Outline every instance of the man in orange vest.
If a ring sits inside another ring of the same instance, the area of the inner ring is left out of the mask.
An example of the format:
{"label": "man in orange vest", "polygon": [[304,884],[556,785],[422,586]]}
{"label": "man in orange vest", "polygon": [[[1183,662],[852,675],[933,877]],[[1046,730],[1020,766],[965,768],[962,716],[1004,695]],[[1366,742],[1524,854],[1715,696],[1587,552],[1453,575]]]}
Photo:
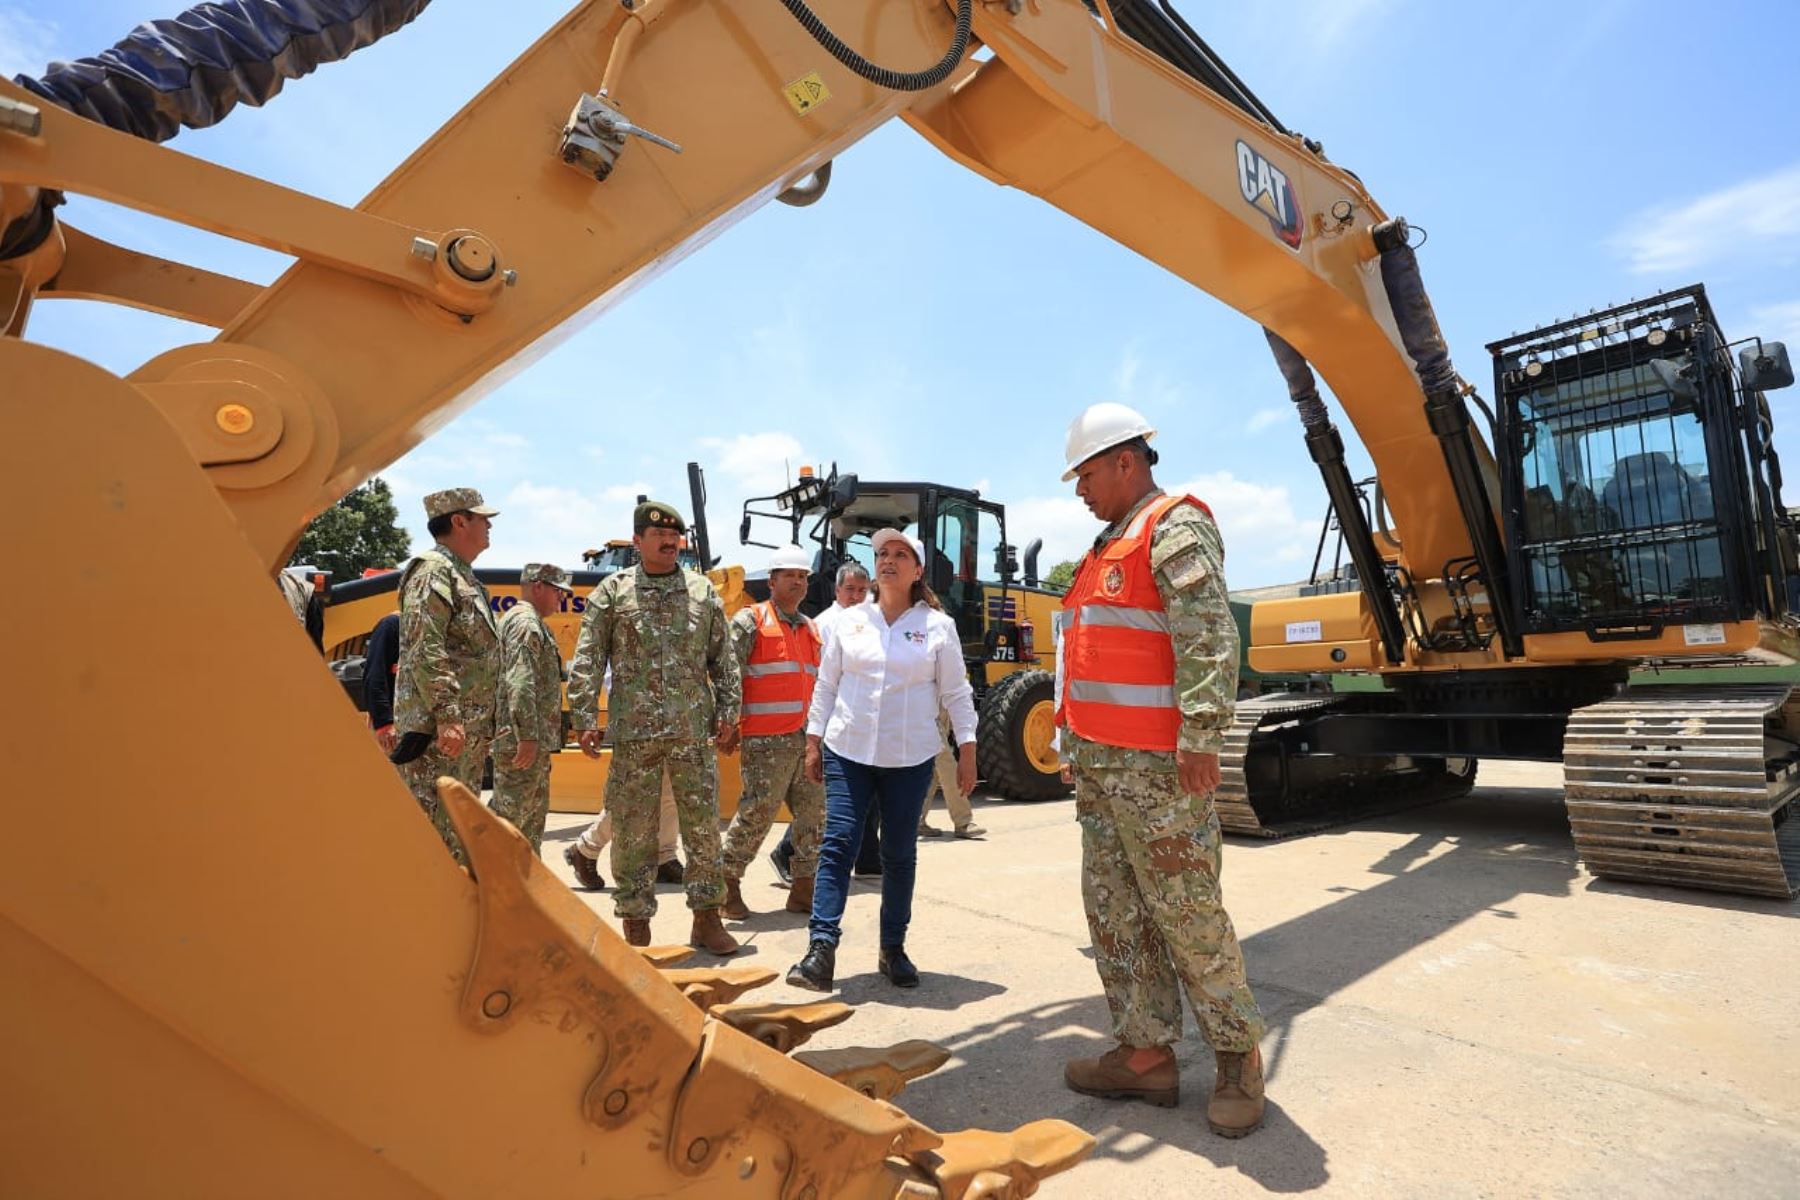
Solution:
{"label": "man in orange vest", "polygon": [[743,796],[726,835],[723,859],[727,890],[723,914],[738,921],[752,915],[741,894],[741,881],[748,863],[755,857],[784,801],[792,814],[791,884],[785,907],[788,912],[810,914],[824,814],[824,789],[802,770],[805,745],[804,727],[820,660],[822,637],[812,620],[797,611],[807,589],[811,559],[800,545],[779,547],[769,560],[769,599],[741,610],[731,619],[733,642],[742,671],[743,697],[741,715]]}
{"label": "man in orange vest", "polygon": [[1191,496],[1165,495],[1152,478],[1154,429],[1142,415],[1121,404],[1092,405],[1069,426],[1066,475],[1094,515],[1109,524],[1080,563],[1063,605],[1058,708],[1062,755],[1072,770],[1083,840],[1083,897],[1117,1048],[1066,1064],[1065,1083],[1079,1093],[1172,1106],[1179,1102],[1175,1044],[1182,1034],[1182,987],[1217,1060],[1216,1083],[1206,1113],[1213,1132],[1239,1138],[1259,1127],[1264,1107],[1260,1038],[1265,1026],[1245,975],[1242,954],[1220,892],[1221,833],[1211,794],[1220,782],[1219,751],[1233,715],[1239,648],[1223,575],[1223,545],[1209,509]]}

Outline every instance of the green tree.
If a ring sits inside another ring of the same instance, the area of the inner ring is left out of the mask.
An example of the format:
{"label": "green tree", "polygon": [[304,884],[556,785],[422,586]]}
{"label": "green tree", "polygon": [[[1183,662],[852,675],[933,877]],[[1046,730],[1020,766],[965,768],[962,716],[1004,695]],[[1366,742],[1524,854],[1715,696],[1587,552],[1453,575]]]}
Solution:
{"label": "green tree", "polygon": [[300,540],[290,565],[310,564],[330,572],[337,581],[357,578],[367,567],[399,567],[409,555],[410,536],[398,523],[398,514],[389,485],[378,477],[358,487],[312,521]]}
{"label": "green tree", "polygon": [[1073,560],[1065,560],[1054,565],[1043,579],[1044,587],[1060,591],[1066,591],[1071,584],[1078,564]]}

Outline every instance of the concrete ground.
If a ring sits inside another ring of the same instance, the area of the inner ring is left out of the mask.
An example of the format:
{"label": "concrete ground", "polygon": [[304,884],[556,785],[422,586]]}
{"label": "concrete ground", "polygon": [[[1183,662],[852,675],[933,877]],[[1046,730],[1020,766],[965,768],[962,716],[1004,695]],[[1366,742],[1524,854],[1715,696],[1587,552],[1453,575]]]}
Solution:
{"label": "concrete ground", "polygon": [[[1064,1059],[1106,1048],[1107,1015],[1092,964],[1079,890],[1079,834],[1070,800],[1035,805],[976,800],[985,841],[922,840],[910,951],[925,977],[919,990],[900,992],[875,973],[877,888],[855,883],[839,960],[839,996],[859,1011],[810,1046],[882,1045],[922,1036],[954,1050],[949,1065],[905,1090],[897,1102],[934,1129],[1009,1128],[1040,1117],[1062,1117],[1099,1140],[1087,1163],[1045,1183],[1039,1195],[1056,1199],[1307,1193],[1347,1196],[1800,1196],[1800,905],[1595,880],[1578,867],[1560,804],[1559,768],[1484,762],[1479,788],[1466,799],[1282,843],[1228,840],[1223,871],[1227,899],[1266,1018],[1270,1107],[1265,1129],[1236,1143],[1211,1136],[1203,1117],[1213,1059],[1192,1025],[1179,1049],[1184,1084],[1180,1107],[1168,1110],[1081,1097],[1061,1085]],[[784,969],[805,950],[804,920],[776,912],[737,925],[745,960]],[[662,886],[655,940],[684,941],[688,920],[678,888]],[[753,909],[778,911],[783,894],[766,859],[757,860],[744,889]],[[553,813],[543,856],[566,879],[561,850],[588,818]],[[777,982],[753,999],[817,999]],[[610,920],[610,895],[580,893]]]}

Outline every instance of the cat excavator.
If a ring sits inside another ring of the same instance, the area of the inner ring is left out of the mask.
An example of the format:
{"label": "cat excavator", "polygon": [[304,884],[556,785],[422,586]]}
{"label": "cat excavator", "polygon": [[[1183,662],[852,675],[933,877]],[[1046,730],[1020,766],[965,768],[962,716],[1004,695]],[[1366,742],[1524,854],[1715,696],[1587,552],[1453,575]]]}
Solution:
{"label": "cat excavator", "polygon": [[[691,1195],[761,1197],[1022,1197],[1090,1152],[1092,1138],[1056,1120],[1005,1131],[936,1131],[892,1103],[903,1084],[947,1058],[931,1045],[788,1053],[849,1009],[737,1002],[773,974],[753,968],[667,970],[672,953],[634,951],[540,864],[521,837],[449,780],[442,794],[470,856],[467,871],[450,860],[271,584],[310,518],[476,402],[544,339],[568,334],[765,202],[814,203],[844,149],[895,118],[983,178],[1039,196],[1266,326],[1352,548],[1361,583],[1252,622],[1273,669],[1360,669],[1394,682],[1399,712],[1258,714],[1234,764],[1257,819],[1278,820],[1301,768],[1326,770],[1348,742],[1356,778],[1391,782],[1432,758],[1393,733],[1393,718],[1529,695],[1591,728],[1597,760],[1655,741],[1602,676],[1623,660],[1800,652],[1770,574],[1787,563],[1765,492],[1752,491],[1758,541],[1722,548],[1737,589],[1724,604],[1682,607],[1666,588],[1641,620],[1551,629],[1588,585],[1538,584],[1539,573],[1599,576],[1610,544],[1559,533],[1509,573],[1509,496],[1527,521],[1533,496],[1480,439],[1423,291],[1407,229],[1313,142],[1281,125],[1168,5],[1147,0],[798,0],[582,0],[357,205],[339,205],[185,155],[159,143],[407,24],[427,0],[239,0],[142,27],[112,50],[0,86],[0,472],[11,500],[10,558],[66,588],[57,619],[81,637],[15,639],[8,715],[11,835],[0,843],[2,1177],[16,1194]],[[92,197],[291,255],[293,266],[266,288],[111,244],[57,219],[64,193]],[[107,301],[180,317],[219,330],[119,375],[25,337],[35,304]],[[1575,329],[1499,352],[1537,463],[1561,465],[1585,385],[1543,395],[1564,362],[1639,334],[1635,325],[1586,339]],[[1750,739],[1787,730],[1785,694],[1690,702],[1703,735],[1653,770],[1687,783],[1706,768],[1709,704],[1721,712],[1742,839],[1772,841],[1774,790],[1739,778]],[[1696,303],[1686,325],[1670,310],[1667,397],[1608,393],[1624,416],[1720,404],[1718,338]],[[1336,431],[1311,379],[1323,374],[1374,458],[1385,502],[1359,525]],[[1744,437],[1767,443],[1742,406],[1779,378],[1783,357],[1762,346],[1731,394]],[[228,695],[186,669],[201,645],[247,667]],[[4,590],[5,628],[35,628],[21,589]],[[1714,481],[1731,447],[1723,427],[1704,425]],[[1563,510],[1587,503],[1544,475]],[[1324,754],[1309,730],[1340,721]]]}

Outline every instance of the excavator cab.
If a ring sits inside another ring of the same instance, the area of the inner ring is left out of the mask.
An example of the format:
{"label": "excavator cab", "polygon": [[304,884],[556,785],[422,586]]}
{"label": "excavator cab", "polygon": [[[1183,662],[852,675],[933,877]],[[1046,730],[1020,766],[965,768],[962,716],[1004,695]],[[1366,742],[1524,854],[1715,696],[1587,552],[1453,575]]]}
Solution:
{"label": "excavator cab", "polygon": [[1756,341],[1740,371],[1701,287],[1693,286],[1492,344],[1499,401],[1497,439],[1514,603],[1526,634],[1584,632],[1596,642],[1657,638],[1669,627],[1682,626],[1688,646],[1703,646],[1712,629],[1725,623],[1779,617],[1789,611],[1790,580],[1796,579],[1794,525],[1780,499],[1781,475],[1763,391],[1785,385],[1777,366],[1787,361],[1783,346]]}

